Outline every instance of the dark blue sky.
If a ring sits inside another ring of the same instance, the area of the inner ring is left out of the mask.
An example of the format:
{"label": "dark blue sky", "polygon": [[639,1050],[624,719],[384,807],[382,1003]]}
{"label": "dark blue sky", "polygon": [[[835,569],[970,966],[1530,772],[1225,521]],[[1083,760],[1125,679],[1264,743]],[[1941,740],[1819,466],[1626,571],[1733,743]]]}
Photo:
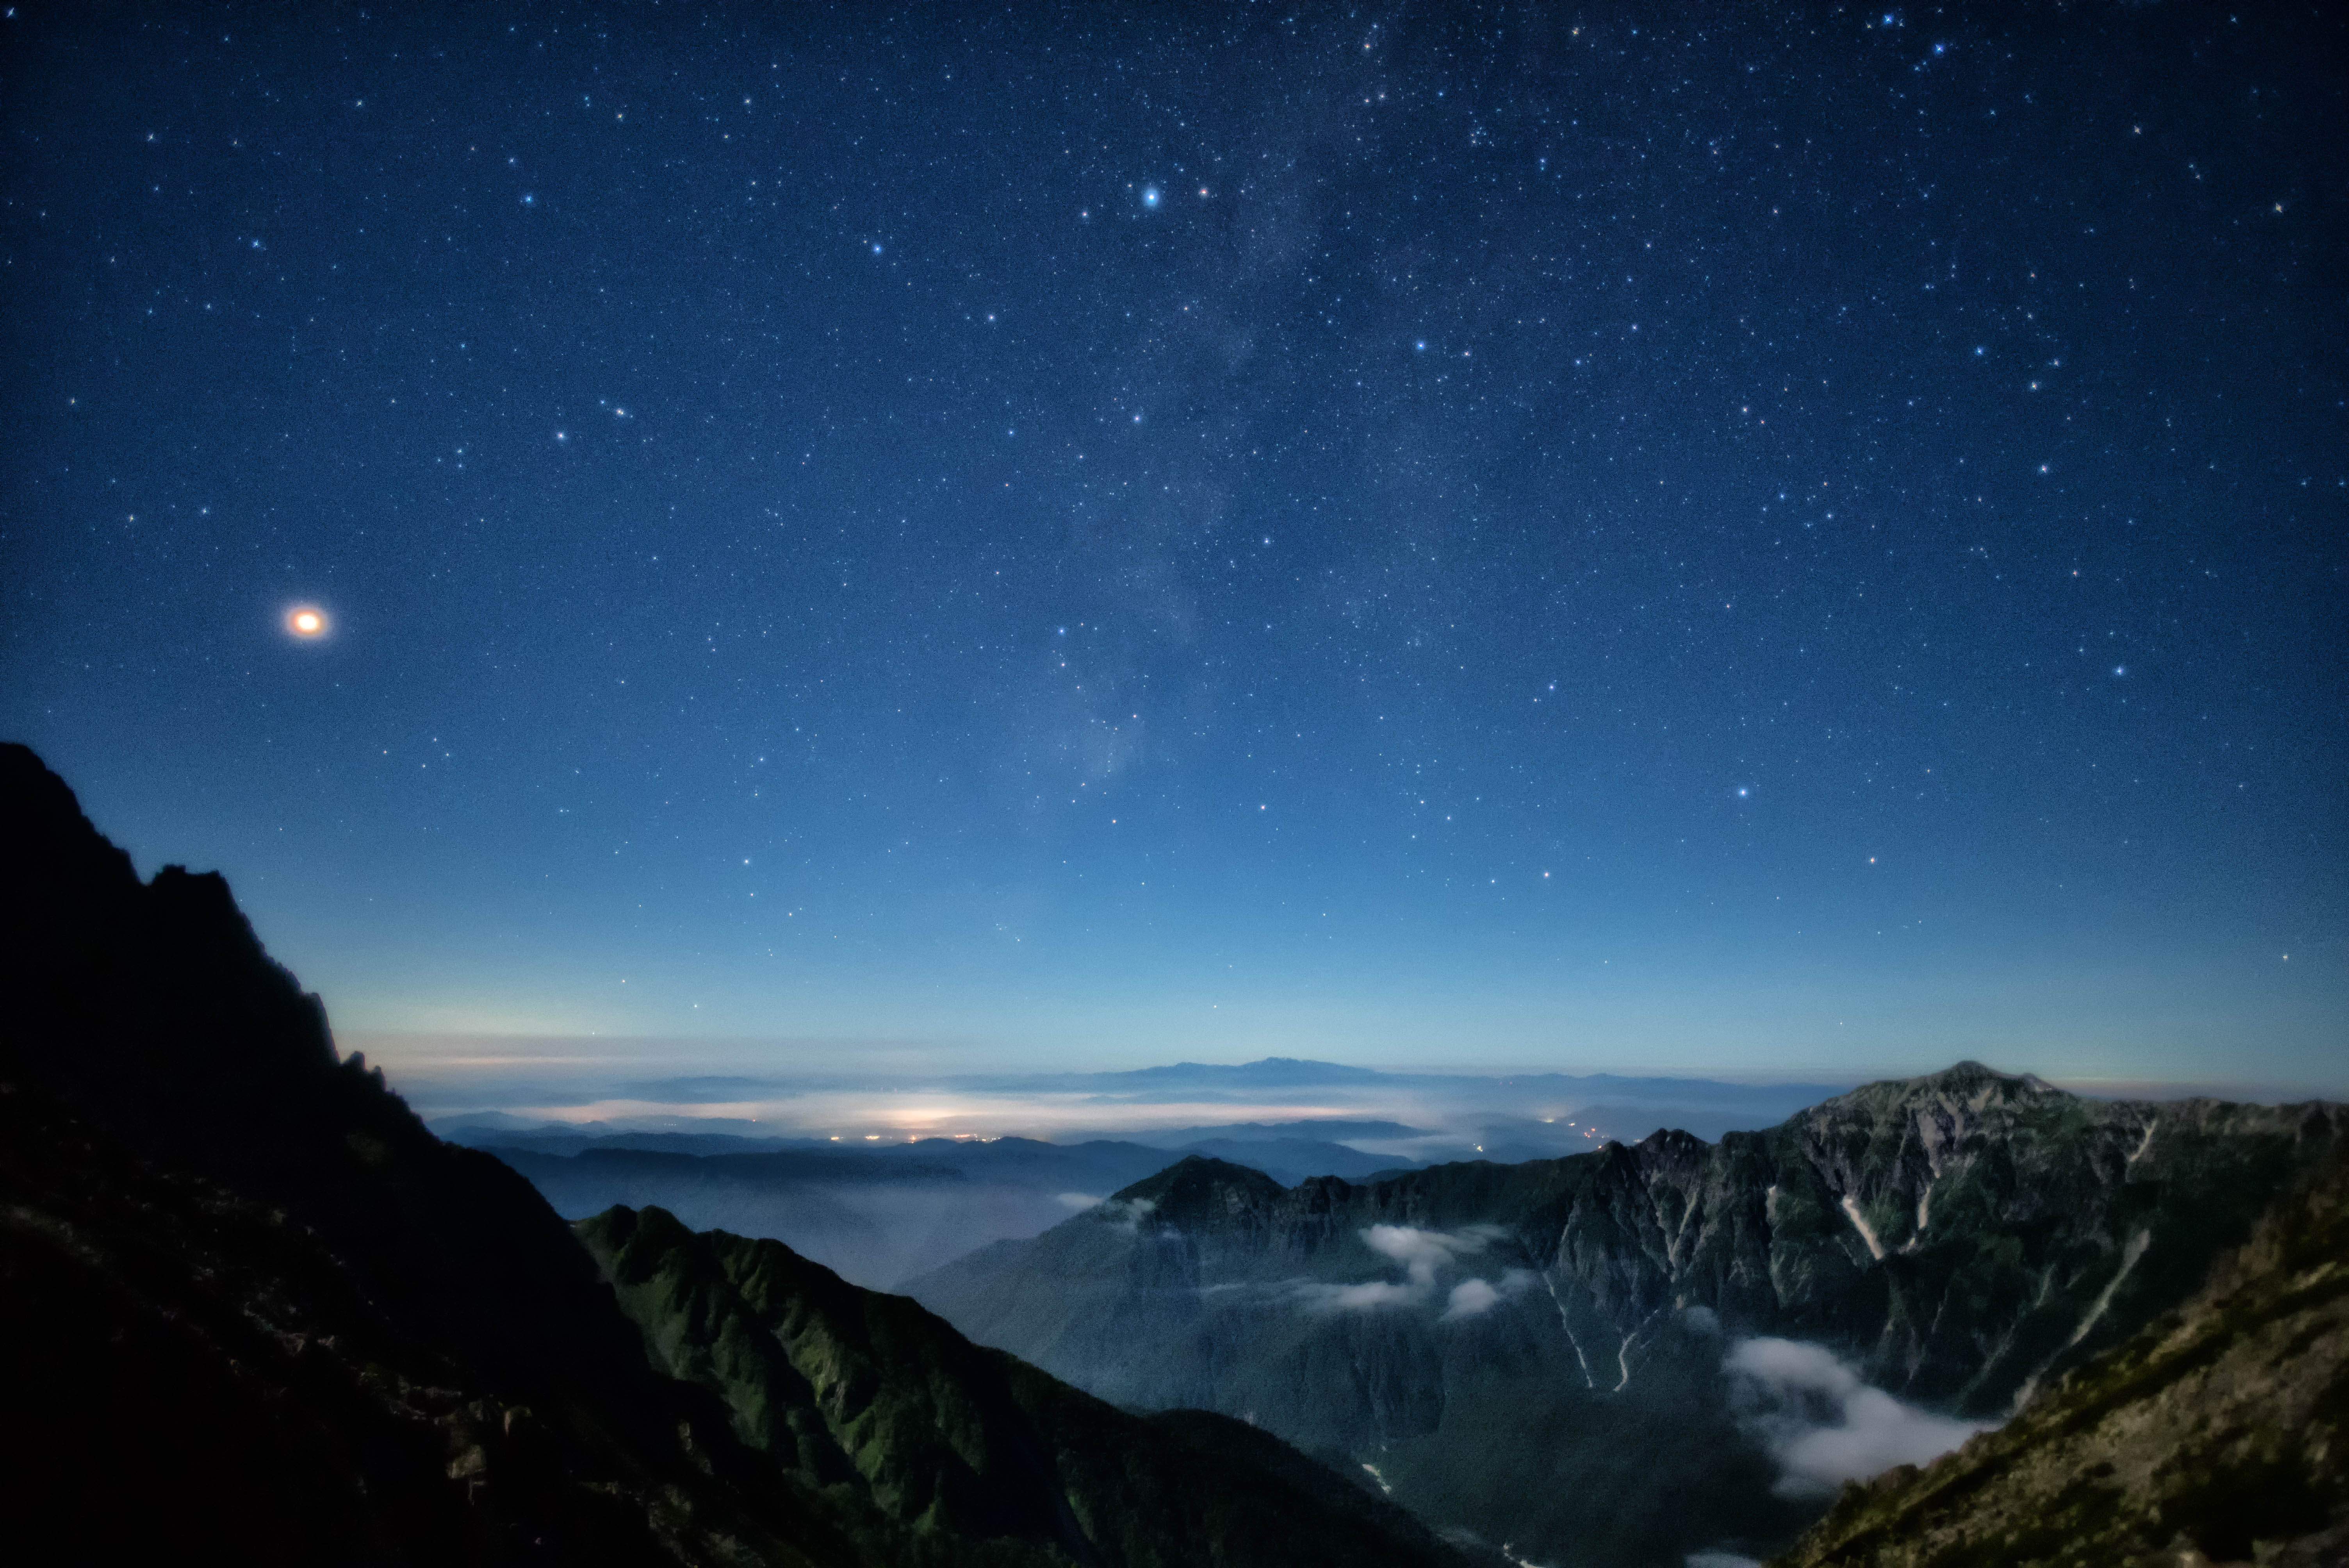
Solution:
{"label": "dark blue sky", "polygon": [[[419,1034],[730,1037],[781,1066],[862,1039],[934,1048],[970,1066],[1312,1055],[1366,1061],[1800,1073],[1931,1068],[1962,1053],[2064,1075],[2344,1084],[2349,924],[2344,833],[2344,26],[2315,7],[2080,6],[2018,25],[1923,9],[1022,7],[1000,11],[545,6],[18,7],[5,20],[7,421],[0,728],[36,745],[141,862],[216,865],[349,1038]],[[331,617],[314,644],[283,629],[297,603]]]}

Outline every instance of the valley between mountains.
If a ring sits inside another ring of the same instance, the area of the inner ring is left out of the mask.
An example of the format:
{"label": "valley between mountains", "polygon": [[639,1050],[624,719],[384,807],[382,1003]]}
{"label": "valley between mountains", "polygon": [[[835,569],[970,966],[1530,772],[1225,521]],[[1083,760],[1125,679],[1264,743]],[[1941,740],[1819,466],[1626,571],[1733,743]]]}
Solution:
{"label": "valley between mountains", "polygon": [[1365,1564],[1462,1568],[1475,1561],[1395,1505],[1240,1423],[1209,1414],[1133,1416],[968,1340],[913,1302],[857,1289],[774,1243],[696,1236],[663,1215],[608,1214],[582,1239],[522,1178],[491,1156],[437,1140],[362,1059],[336,1052],[320,1003],[268,957],[219,877],[169,867],[144,882],[28,748],[0,744],[0,978],[11,1000],[0,1047],[0,1495],[27,1561],[77,1563],[752,1564],[812,1568]]}
{"label": "valley between mountains", "polygon": [[2315,1564],[2349,1532],[2340,1248],[2343,1108],[2090,1100],[1974,1064],[1828,1099],[1765,1130],[1655,1136],[1561,1158],[1283,1181],[1230,1160],[1187,1155],[1031,1238],[992,1242],[887,1294],[859,1287],[773,1239],[694,1229],[659,1207],[622,1201],[570,1224],[508,1163],[435,1137],[366,1062],[336,1050],[321,1004],[269,958],[220,879],[171,867],[143,882],[28,749],[0,750],[0,1497],[42,1560],[1247,1568],[1254,1564],[1714,1568],[1781,1552],[1804,1565],[2239,1560]]}
{"label": "valley between mountains", "polygon": [[[1837,1390],[1864,1386],[1903,1401],[1903,1418],[1882,1422],[1880,1468],[1930,1432],[1954,1446],[1953,1422],[2002,1421],[2029,1394],[2181,1302],[2269,1203],[2340,1143],[2339,1108],[2093,1101],[1969,1063],[1927,1078],[1868,1086],[1762,1132],[1728,1134],[1716,1145],[1671,1132],[1557,1161],[1444,1166],[1358,1185],[1329,1177],[1288,1189],[1247,1168],[1200,1159],[1172,1168],[1031,1241],[999,1243],[911,1283],[911,1293],[968,1332],[1122,1405],[1203,1407],[1244,1418],[1338,1465],[1363,1469],[1401,1501],[1537,1562],[1591,1565],[1672,1562],[1708,1549],[1757,1555],[1783,1542],[1872,1457]],[[1777,1367],[1739,1347],[1755,1341],[1794,1342]],[[1840,1430],[1851,1439],[1844,1466],[1823,1461]]]}

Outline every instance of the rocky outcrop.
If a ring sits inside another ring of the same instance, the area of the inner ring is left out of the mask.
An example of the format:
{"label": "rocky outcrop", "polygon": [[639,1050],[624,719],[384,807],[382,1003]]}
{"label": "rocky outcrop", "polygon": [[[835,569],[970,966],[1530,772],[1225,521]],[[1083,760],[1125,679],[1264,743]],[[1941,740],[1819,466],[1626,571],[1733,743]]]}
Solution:
{"label": "rocky outcrop", "polygon": [[988,1248],[913,1283],[912,1293],[968,1332],[1112,1400],[1145,1408],[1191,1403],[1244,1417],[1334,1460],[1369,1466],[1425,1517],[1512,1541],[1533,1557],[1568,1563],[1666,1563],[1708,1544],[1765,1548],[1802,1522],[1720,1372],[1728,1343],[1756,1335],[1814,1341],[1849,1359],[1878,1387],[1951,1414],[2000,1420],[2022,1398],[2182,1300],[2268,1203],[2339,1140],[2340,1108],[2092,1101],[1969,1062],[1929,1078],[1868,1086],[1758,1133],[1733,1133],[1715,1145],[1671,1131],[1561,1161],[1437,1167],[1359,1185],[1325,1178],[1287,1191],[1239,1168],[1197,1161],[1160,1174],[1037,1239]]}
{"label": "rocky outcrop", "polygon": [[1947,1568],[1993,1562],[2013,1568],[2064,1563],[2161,1565],[2246,1562],[2307,1568],[2349,1561],[2349,1161],[2335,1160],[2306,1190],[2289,1196],[2196,1296],[2048,1388],[2010,1423],[1920,1470],[1906,1466],[1847,1492],[1776,1568]]}

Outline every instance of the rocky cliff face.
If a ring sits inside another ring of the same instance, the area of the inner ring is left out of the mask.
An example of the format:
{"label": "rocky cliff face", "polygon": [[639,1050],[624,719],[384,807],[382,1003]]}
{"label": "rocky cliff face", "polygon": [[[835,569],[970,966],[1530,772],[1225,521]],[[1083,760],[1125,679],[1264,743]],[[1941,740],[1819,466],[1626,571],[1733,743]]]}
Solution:
{"label": "rocky cliff face", "polygon": [[2032,1385],[2122,1337],[2198,1284],[2218,1250],[2239,1240],[2264,1207],[2340,1135],[2342,1108],[2083,1100],[2035,1080],[1967,1064],[1925,1078],[1873,1085],[1807,1110],[1766,1133],[1729,1135],[1717,1147],[1668,1135],[1602,1152],[1558,1210],[1556,1250],[1544,1263],[1569,1323],[1617,1346],[1659,1312],[1702,1304],[1730,1331],[1818,1338],[1853,1354],[1882,1387],[1979,1415],[2003,1416]]}
{"label": "rocky cliff face", "polygon": [[[901,1322],[919,1309],[860,1292],[811,1264],[760,1253],[757,1280],[691,1274],[725,1249],[685,1237],[605,1250],[634,1318],[585,1247],[521,1177],[488,1155],[438,1141],[365,1064],[335,1052],[320,1004],[268,958],[221,880],[170,868],[144,883],[29,750],[0,744],[0,1500],[16,1542],[51,1542],[42,1560],[282,1563],[874,1565],[1311,1563],[1334,1540],[1364,1563],[1449,1563],[1458,1560],[1416,1527],[1259,1433],[1235,1438],[1204,1416],[1143,1427],[937,1331],[865,1339],[852,1379],[823,1385],[850,1406],[862,1387],[918,1383],[930,1399],[894,1419],[794,1428],[783,1380],[761,1388],[781,1424],[745,1418],[742,1381],[702,1376],[713,1365],[791,1371],[792,1335],[811,1322]],[[1004,1387],[1039,1408],[1081,1408],[1100,1429],[1052,1476],[1114,1472],[1053,1495],[1014,1437],[940,1466],[960,1410],[985,1409]],[[640,1324],[668,1286],[716,1307],[728,1336],[689,1356],[699,1318],[649,1336]],[[1071,1534],[1035,1527],[1096,1503],[1102,1518]],[[1247,1500],[1227,1528],[1210,1527],[1225,1496]]]}
{"label": "rocky cliff face", "polygon": [[2335,1159],[2306,1190],[2290,1195],[2195,1297],[2044,1390],[2013,1422],[1922,1470],[1905,1466],[1846,1494],[1776,1568],[1949,1568],[1992,1562],[2015,1568],[2065,1563],[2157,1565],[2244,1562],[2302,1568],[2349,1562],[2349,1160]]}
{"label": "rocky cliff face", "polygon": [[1249,1418],[1333,1460],[1368,1467],[1427,1519],[1466,1525],[1545,1562],[1666,1563],[1709,1544],[1766,1548],[1816,1508],[1789,1492],[1740,1388],[1721,1372],[1729,1346],[1757,1335],[1815,1341],[1900,1398],[1986,1419],[2002,1418],[2033,1387],[2127,1335],[2194,1289],[2215,1255],[2339,1137],[2339,1108],[2096,1102],[1967,1063],[1926,1078],[1871,1086],[1811,1109],[1775,1129],[1708,1143],[1673,1132],[1562,1161],[1433,1168],[1359,1186],[1326,1178],[1287,1191],[1253,1172],[1205,1161],[1174,1168],[1031,1242],[996,1245],[914,1283],[913,1293],[968,1332],[1122,1404],[1202,1406]]}

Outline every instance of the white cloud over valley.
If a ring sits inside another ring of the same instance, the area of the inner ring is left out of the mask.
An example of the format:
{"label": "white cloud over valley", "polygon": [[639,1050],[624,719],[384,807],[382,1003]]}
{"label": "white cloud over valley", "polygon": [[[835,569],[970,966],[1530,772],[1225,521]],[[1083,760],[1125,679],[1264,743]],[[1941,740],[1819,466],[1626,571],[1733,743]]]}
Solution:
{"label": "white cloud over valley", "polygon": [[1444,1317],[1444,1321],[1454,1321],[1481,1315],[1501,1302],[1531,1287],[1537,1277],[1529,1270],[1512,1268],[1505,1272],[1497,1281],[1475,1278],[1462,1281],[1451,1290]]}
{"label": "white cloud over valley", "polygon": [[[1423,1305],[1435,1299],[1441,1276],[1485,1251],[1505,1233],[1497,1227],[1480,1225],[1452,1232],[1410,1226],[1381,1224],[1366,1227],[1360,1234],[1366,1247],[1402,1266],[1402,1280],[1375,1280],[1344,1284],[1302,1281],[1293,1287],[1296,1300],[1316,1311],[1361,1311]],[[1507,1269],[1498,1280],[1469,1279],[1454,1285],[1446,1299],[1445,1320],[1474,1316],[1532,1284],[1535,1277],[1528,1270]]]}
{"label": "white cloud over valley", "polygon": [[1995,1424],[1961,1420],[1912,1406],[1865,1382],[1856,1368],[1825,1346],[1781,1338],[1761,1337],[1740,1341],[1724,1360],[1752,1428],[1782,1468],[1776,1491],[1789,1497],[1827,1496],[1847,1481],[1867,1479],[1901,1463],[1925,1464]]}

